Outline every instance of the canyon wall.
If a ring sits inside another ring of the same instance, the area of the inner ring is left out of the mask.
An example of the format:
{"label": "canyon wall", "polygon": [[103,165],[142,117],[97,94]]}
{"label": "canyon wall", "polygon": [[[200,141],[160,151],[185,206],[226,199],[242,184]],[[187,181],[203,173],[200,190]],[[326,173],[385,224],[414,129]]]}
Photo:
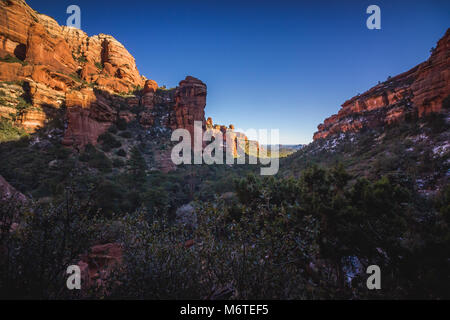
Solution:
{"label": "canyon wall", "polygon": [[146,79],[140,75],[133,57],[124,46],[111,36],[102,34],[90,37],[82,31],[71,27],[60,26],[55,20],[32,9],[22,0],[0,1],[0,74],[1,88],[5,96],[20,96],[28,106],[19,108],[9,101],[0,103],[0,117],[11,119],[30,132],[44,126],[49,119],[49,109],[67,108],[66,114],[68,125],[66,136],[62,143],[66,145],[84,145],[88,143],[96,143],[97,137],[102,133],[121,115],[113,110],[112,105],[123,100],[121,96],[143,87]]}
{"label": "canyon wall", "polygon": [[425,62],[404,73],[389,79],[385,82],[377,85],[366,92],[351,99],[344,103],[339,113],[325,120],[323,124],[319,125],[318,130],[314,136],[314,140],[325,138],[329,136],[346,132],[356,132],[366,127],[370,128],[382,126],[404,120],[409,113],[422,117],[430,113],[442,111],[443,100],[450,94],[450,29],[449,29],[433,51],[430,58]]}
{"label": "canyon wall", "polygon": [[[201,80],[189,76],[179,83],[178,87],[170,90],[159,88],[157,83],[140,75],[133,57],[124,46],[111,36],[102,34],[89,37],[85,32],[76,28],[61,26],[51,17],[38,13],[21,0],[0,1],[0,95],[5,98],[0,99],[0,117],[14,121],[16,125],[21,126],[30,132],[46,125],[54,114],[53,110],[65,110],[65,120],[66,125],[62,145],[78,149],[88,144],[96,145],[98,137],[121,119],[128,123],[136,120],[144,129],[156,128],[173,130],[183,128],[194,134],[194,123],[198,121],[202,122],[203,131],[207,129],[205,114],[207,87]],[[234,133],[233,153],[237,155],[237,148],[241,145],[248,145],[249,141],[245,135],[233,132],[233,128],[218,127],[225,134],[230,131]],[[169,163],[167,154],[157,155],[163,163],[167,163],[165,171],[173,170],[173,165]]]}

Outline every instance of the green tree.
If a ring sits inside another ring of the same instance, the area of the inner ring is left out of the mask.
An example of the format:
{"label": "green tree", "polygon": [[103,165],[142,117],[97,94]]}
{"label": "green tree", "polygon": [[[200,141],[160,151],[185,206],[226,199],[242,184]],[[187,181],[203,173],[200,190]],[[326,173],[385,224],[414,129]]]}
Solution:
{"label": "green tree", "polygon": [[141,186],[145,183],[146,179],[146,175],[147,165],[145,159],[139,149],[135,145],[131,150],[130,158],[128,162],[129,170],[132,180],[135,183],[139,186]]}

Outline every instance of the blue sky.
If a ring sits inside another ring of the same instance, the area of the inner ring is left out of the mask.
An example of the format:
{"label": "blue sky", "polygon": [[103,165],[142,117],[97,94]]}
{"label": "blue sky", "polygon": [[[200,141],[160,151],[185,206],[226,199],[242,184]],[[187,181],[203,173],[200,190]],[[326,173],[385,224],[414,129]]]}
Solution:
{"label": "blue sky", "polygon": [[[408,70],[429,57],[429,51],[450,26],[450,1],[391,1],[299,1],[229,0],[137,1],[28,0],[29,5],[39,12],[52,16],[61,24],[66,24],[66,8],[72,4],[80,5],[82,13],[82,29],[90,35],[101,33],[111,34],[123,44],[136,59],[140,73],[166,87],[174,87],[187,75],[195,76],[208,84],[208,98],[206,112],[218,124],[234,124],[237,128],[280,129],[281,144],[310,143],[318,124],[331,115],[337,113],[342,103],[357,94],[365,91],[388,77]],[[368,30],[366,8],[374,3],[381,8],[381,30]]]}

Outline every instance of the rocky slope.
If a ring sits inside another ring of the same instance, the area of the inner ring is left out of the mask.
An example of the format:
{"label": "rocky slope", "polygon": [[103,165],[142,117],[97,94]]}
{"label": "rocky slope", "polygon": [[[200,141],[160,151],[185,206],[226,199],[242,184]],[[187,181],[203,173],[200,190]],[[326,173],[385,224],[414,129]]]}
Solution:
{"label": "rocky slope", "polygon": [[338,114],[327,119],[318,127],[319,131],[315,133],[313,143],[280,162],[282,176],[298,176],[313,163],[324,167],[333,167],[339,162],[356,178],[366,177],[371,180],[387,176],[396,181],[412,186],[421,193],[432,196],[445,189],[450,177],[450,28],[438,43],[427,61],[406,72],[392,78],[345,102]]}
{"label": "rocky slope", "polygon": [[392,78],[345,102],[338,114],[327,119],[318,127],[319,131],[314,136],[314,141],[328,136],[348,132],[357,132],[364,128],[372,128],[400,122],[410,115],[417,115],[422,117],[433,112],[441,112],[443,101],[450,93],[450,28],[433,51],[431,57],[425,62],[404,73]]}

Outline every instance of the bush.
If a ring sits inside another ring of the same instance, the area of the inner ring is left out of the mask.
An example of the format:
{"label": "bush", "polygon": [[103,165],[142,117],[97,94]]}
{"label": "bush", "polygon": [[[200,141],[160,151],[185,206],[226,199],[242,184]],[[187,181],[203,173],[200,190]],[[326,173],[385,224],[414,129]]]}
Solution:
{"label": "bush", "polygon": [[123,131],[125,131],[127,129],[128,125],[127,121],[125,119],[121,118],[120,117],[117,121],[117,126],[118,130]]}
{"label": "bush", "polygon": [[98,62],[96,62],[95,65],[99,70],[103,70],[103,68],[104,68],[102,63]]}
{"label": "bush", "polygon": [[[307,280],[300,271],[311,251],[301,251],[306,247],[310,240],[305,238],[303,245],[296,245],[297,235],[293,232],[286,233],[282,226],[287,226],[281,217],[263,224],[259,223],[266,220],[265,211],[262,215],[250,213],[239,223],[227,223],[228,212],[222,201],[213,205],[207,205],[197,208],[199,224],[197,229],[190,231],[182,225],[172,225],[163,219],[159,218],[149,220],[148,212],[141,210],[123,219],[122,223],[125,227],[123,242],[125,247],[124,266],[115,276],[115,283],[122,283],[122,286],[111,286],[112,298],[127,297],[139,299],[262,299],[304,298],[313,297],[308,290]],[[316,233],[315,221],[305,221],[305,225],[311,226],[311,241]],[[195,245],[187,250],[184,245],[189,239],[195,239]]]}
{"label": "bush", "polygon": [[121,168],[125,166],[125,162],[123,160],[116,158],[113,161],[113,166],[116,168]]}
{"label": "bush", "polygon": [[145,183],[147,166],[145,159],[140,151],[138,147],[134,147],[131,149],[131,153],[130,158],[127,163],[129,167],[130,177],[136,184],[140,186],[144,184]]}
{"label": "bush", "polygon": [[85,148],[84,152],[80,155],[79,160],[83,162],[87,162],[90,166],[99,170],[102,172],[110,172],[112,168],[112,163],[110,159],[102,152],[98,150],[93,146],[89,143]]}
{"label": "bush", "polygon": [[106,152],[112,151],[110,150],[113,149],[121,147],[122,144],[117,140],[116,139],[113,135],[108,132],[105,133],[99,136],[98,141],[102,145],[102,149]]}
{"label": "bush", "polygon": [[112,134],[117,134],[118,130],[117,128],[114,124],[108,129],[108,133],[109,132]]}
{"label": "bush", "polygon": [[16,141],[28,136],[28,135],[24,129],[14,126],[12,122],[6,119],[2,118],[0,118],[0,143],[2,143],[10,141]]}
{"label": "bush", "polygon": [[23,65],[24,66],[28,64],[27,62],[23,61],[16,57],[10,56],[12,55],[8,55],[3,58],[0,58],[0,61],[8,63],[19,63]]}
{"label": "bush", "polygon": [[444,115],[442,114],[436,113],[432,113],[426,116],[425,115],[424,120],[428,125],[431,129],[433,134],[437,134],[445,131],[449,129]]}
{"label": "bush", "polygon": [[450,95],[448,95],[443,101],[442,106],[444,110],[449,110],[450,108]]}
{"label": "bush", "polygon": [[[68,192],[64,204],[60,203],[45,205],[19,203],[13,200],[0,200],[0,212],[1,220],[0,229],[0,287],[0,299],[45,299],[80,298],[80,293],[68,291],[65,286],[66,270],[69,265],[76,264],[80,254],[86,251],[95,234],[92,231],[92,224],[93,220],[85,215],[80,203],[74,200],[70,192]],[[18,227],[12,229],[13,223],[17,223]]]}
{"label": "bush", "polygon": [[[385,177],[373,182],[363,179],[354,181],[341,165],[328,170],[314,166],[303,171],[300,178],[262,178],[251,175],[235,181],[235,196],[231,202],[221,197],[205,202],[193,202],[195,223],[187,225],[170,221],[164,213],[172,203],[173,194],[181,189],[183,178],[159,173],[152,174],[145,185],[153,188],[140,190],[134,181],[124,185],[124,177],[115,180],[99,175],[78,176],[94,186],[85,189],[87,202],[77,201],[71,188],[64,187],[65,196],[53,204],[41,206],[32,203],[28,206],[9,200],[0,204],[0,298],[78,298],[77,293],[66,291],[63,279],[65,267],[79,260],[79,254],[85,252],[92,244],[116,242],[123,246],[123,261],[104,283],[107,287],[94,293],[93,298],[162,299],[443,299],[449,299],[447,280],[450,239],[449,218],[450,188],[443,189],[436,198],[425,201],[411,189],[406,188],[391,178]],[[383,267],[383,290],[368,291],[366,268],[373,263]],[[136,147],[132,151],[136,173],[144,169]],[[87,146],[85,152],[89,160],[98,152],[93,146]],[[15,231],[10,231],[15,218],[19,224]],[[119,217],[113,213],[118,211],[131,212]],[[134,210],[142,204],[148,206]]]}
{"label": "bush", "polygon": [[119,136],[121,136],[123,138],[127,139],[131,139],[132,137],[132,136],[131,132],[128,131],[124,131],[120,133]]}
{"label": "bush", "polygon": [[124,149],[119,149],[116,154],[117,155],[121,157],[126,157],[127,155],[126,151],[122,150]]}

